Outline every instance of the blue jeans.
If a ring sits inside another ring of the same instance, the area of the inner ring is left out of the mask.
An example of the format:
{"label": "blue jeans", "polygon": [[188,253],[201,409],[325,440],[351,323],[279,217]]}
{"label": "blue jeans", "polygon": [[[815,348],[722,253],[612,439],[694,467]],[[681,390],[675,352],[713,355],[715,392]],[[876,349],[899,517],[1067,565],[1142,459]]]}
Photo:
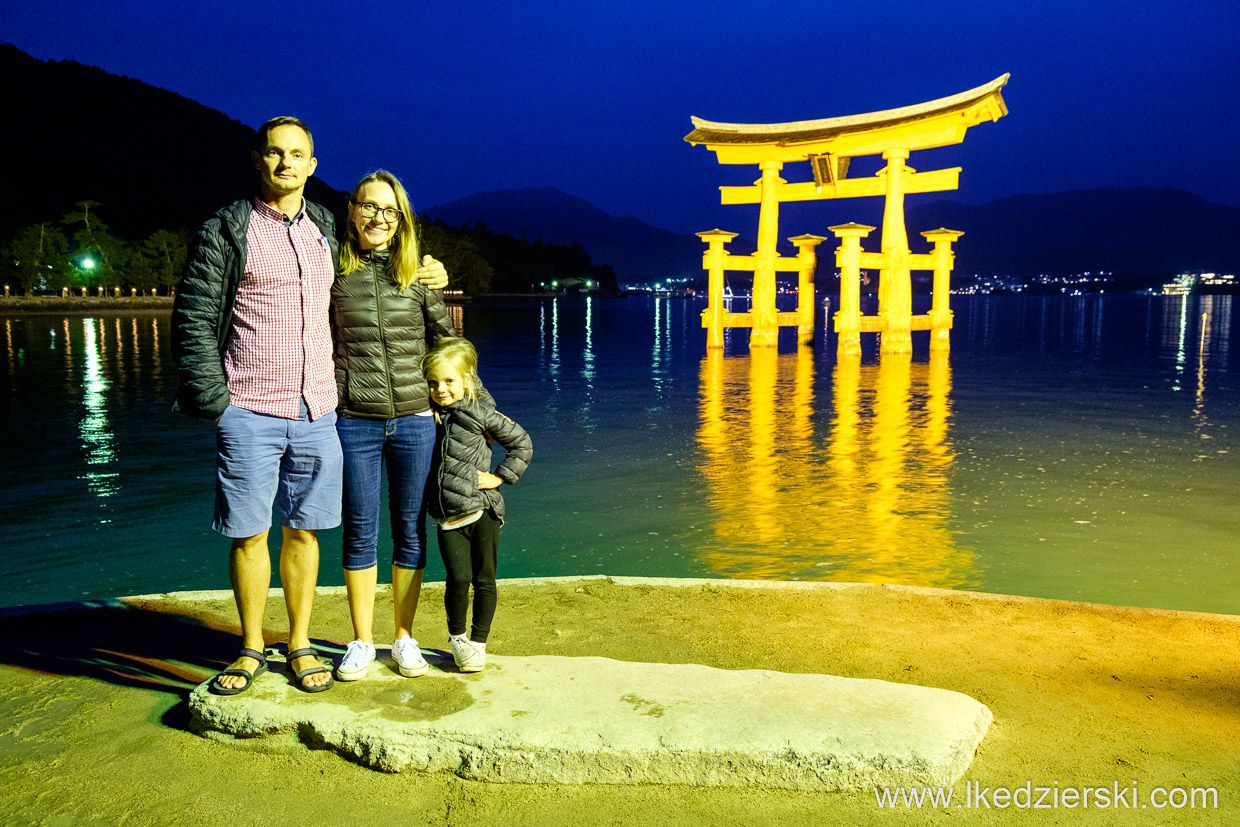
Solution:
{"label": "blue jeans", "polygon": [[346,570],[362,570],[377,566],[377,558],[382,470],[386,464],[393,548],[393,565],[407,569],[424,569],[426,561],[425,493],[437,428],[432,416],[410,415],[388,420],[372,420],[341,415],[337,421],[337,430],[344,456],[343,533],[343,565]]}

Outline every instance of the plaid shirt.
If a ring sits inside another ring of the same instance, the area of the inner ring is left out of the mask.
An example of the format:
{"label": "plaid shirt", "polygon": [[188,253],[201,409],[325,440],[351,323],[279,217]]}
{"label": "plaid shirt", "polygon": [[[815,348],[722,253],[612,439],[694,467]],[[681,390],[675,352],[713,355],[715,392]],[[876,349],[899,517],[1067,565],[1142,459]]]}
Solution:
{"label": "plaid shirt", "polygon": [[247,260],[237,293],[230,332],[224,355],[224,368],[231,404],[259,413],[290,419],[299,418],[300,401],[304,398],[312,421],[335,409],[337,402],[329,321],[330,289],[335,276],[329,243],[303,208],[293,220],[255,199],[247,231]]}

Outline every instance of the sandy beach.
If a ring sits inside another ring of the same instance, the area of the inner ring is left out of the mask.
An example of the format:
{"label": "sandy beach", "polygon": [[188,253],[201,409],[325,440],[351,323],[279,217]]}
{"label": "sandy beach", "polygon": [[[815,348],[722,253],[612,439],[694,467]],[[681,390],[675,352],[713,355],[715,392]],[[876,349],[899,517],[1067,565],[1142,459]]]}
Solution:
{"label": "sandy beach", "polygon": [[[384,774],[358,766],[330,751],[281,739],[220,743],[190,732],[186,698],[194,686],[224,666],[236,646],[236,616],[231,600],[212,592],[5,610],[0,616],[3,681],[0,685],[0,822],[12,825],[196,825],[208,820],[232,824],[587,825],[924,824],[1224,824],[1240,821],[1240,617],[1138,609],[916,588],[850,584],[694,583],[592,578],[501,582],[500,606],[488,651],[509,655],[605,656],[625,661],[704,664],[724,669],[766,669],[868,678],[946,688],[970,695],[988,706],[996,718],[971,767],[954,789],[951,807],[880,806],[875,794],[649,786],[487,784],[450,775]],[[315,602],[315,639],[343,642],[351,635],[342,591],[324,588]],[[425,648],[446,645],[441,584],[426,585],[414,632]],[[998,806],[1002,792],[1027,786],[1048,788],[1041,807]],[[1069,805],[1073,790],[1107,788],[1110,807]],[[283,605],[272,598],[267,617],[268,643],[282,639]],[[392,623],[381,591],[376,625],[377,643],[384,644]]]}

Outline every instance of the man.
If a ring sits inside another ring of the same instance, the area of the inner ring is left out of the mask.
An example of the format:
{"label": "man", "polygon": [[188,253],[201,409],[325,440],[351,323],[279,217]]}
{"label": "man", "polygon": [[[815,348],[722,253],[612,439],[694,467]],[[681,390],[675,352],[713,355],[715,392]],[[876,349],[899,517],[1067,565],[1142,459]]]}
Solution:
{"label": "man", "polygon": [[[304,187],[317,166],[310,130],[297,118],[279,117],[261,126],[251,160],[259,175],[259,195],[232,203],[206,222],[194,238],[174,305],[171,342],[180,380],[176,406],[186,414],[214,420],[217,425],[217,480],[214,529],[231,538],[230,575],[242,629],[242,649],[236,660],[212,680],[210,691],[228,695],[245,691],[266,668],[262,623],[272,574],[267,542],[273,502],[278,499],[282,520],[280,570],[289,622],[288,661],[298,686],[309,693],[326,690],[334,683],[329,669],[321,665],[308,637],[319,555],[316,531],[341,524],[342,455],[335,428],[337,398],[329,324],[329,305],[337,248],[332,213],[303,199]],[[439,264],[423,281],[442,288],[447,278]]]}

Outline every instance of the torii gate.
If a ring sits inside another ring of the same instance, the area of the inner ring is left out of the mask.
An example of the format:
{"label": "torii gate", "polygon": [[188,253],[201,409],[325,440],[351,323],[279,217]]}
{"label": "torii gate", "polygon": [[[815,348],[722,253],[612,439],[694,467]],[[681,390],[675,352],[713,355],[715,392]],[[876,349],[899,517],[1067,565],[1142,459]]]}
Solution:
{"label": "torii gate", "polygon": [[[841,353],[858,353],[860,332],[879,332],[882,352],[909,352],[912,329],[931,329],[931,349],[948,350],[952,315],[948,306],[949,278],[953,257],[950,244],[963,233],[942,229],[922,233],[935,247],[930,254],[910,253],[904,221],[904,194],[956,190],[960,167],[919,173],[904,164],[911,151],[961,143],[970,126],[1008,114],[1000,91],[1010,76],[1006,74],[989,83],[957,95],[907,107],[851,116],[777,124],[728,124],[692,118],[695,129],[684,140],[715,152],[720,164],[758,164],[762,177],[751,187],[720,187],[722,204],[761,204],[756,252],[751,256],[731,256],[723,246],[737,234],[716,230],[697,234],[709,245],[702,262],[709,274],[708,305],[701,324],[708,329],[708,348],[723,347],[723,327],[751,327],[750,347],[776,346],[779,326],[797,325],[801,344],[812,343],[814,319],[812,276],[816,262],[814,247],[826,238],[807,234],[790,239],[801,251],[794,258],[780,257],[777,248],[779,202],[885,195],[881,253],[863,253],[860,241],[875,228],[853,223],[829,228],[840,241],[835,260],[841,271],[841,306],[834,318]],[[723,271],[751,269],[754,273],[751,312],[731,313],[722,308]],[[934,271],[932,309],[926,316],[912,316],[910,270]],[[800,271],[797,312],[777,313],[775,306],[775,272]],[[860,268],[880,269],[879,308],[876,316],[860,315]],[[880,154],[888,163],[874,177],[847,179],[852,157]],[[809,161],[814,180],[790,184],[778,175],[785,163]]]}

